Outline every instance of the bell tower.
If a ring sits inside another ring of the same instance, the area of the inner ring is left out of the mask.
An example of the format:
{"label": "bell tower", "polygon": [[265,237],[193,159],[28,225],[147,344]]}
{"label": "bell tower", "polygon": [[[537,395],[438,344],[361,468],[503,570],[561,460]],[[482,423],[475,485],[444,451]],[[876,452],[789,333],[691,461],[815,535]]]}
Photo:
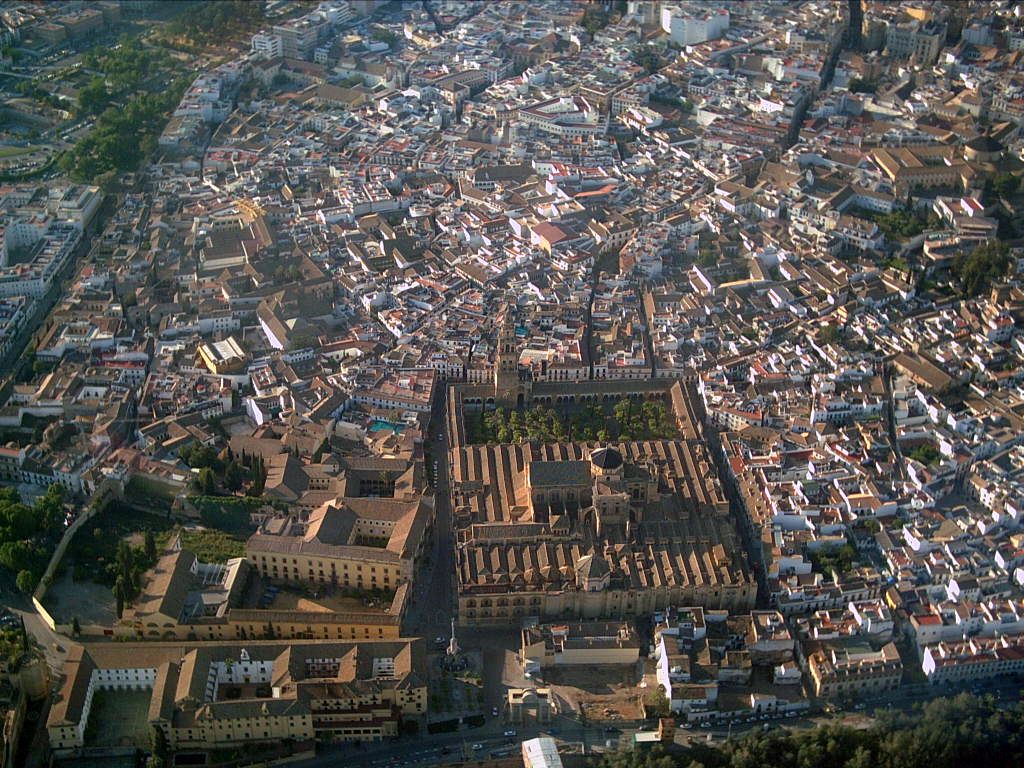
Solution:
{"label": "bell tower", "polygon": [[507,310],[501,322],[497,345],[494,373],[495,401],[500,404],[511,406],[522,405],[517,400],[519,396],[524,394],[519,372],[519,355],[514,322],[512,312]]}

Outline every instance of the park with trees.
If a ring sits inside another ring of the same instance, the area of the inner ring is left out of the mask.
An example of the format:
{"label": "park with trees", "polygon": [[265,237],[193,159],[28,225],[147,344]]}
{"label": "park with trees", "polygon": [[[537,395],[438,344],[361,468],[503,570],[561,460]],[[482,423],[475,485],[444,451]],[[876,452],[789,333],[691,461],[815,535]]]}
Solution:
{"label": "park with trees", "polygon": [[805,731],[774,730],[767,732],[756,731],[744,737],[730,740],[719,748],[700,744],[670,751],[657,747],[649,751],[618,752],[604,756],[596,765],[600,768],[962,768],[966,766],[983,766],[987,768],[1015,768],[1024,764],[1024,703],[1004,704],[990,696],[978,697],[966,693],[952,697],[935,699],[910,711],[880,711],[871,725],[861,728],[840,724],[831,724]]}
{"label": "park with trees", "polygon": [[19,590],[29,594],[35,589],[64,530],[64,492],[61,486],[53,485],[30,505],[23,502],[17,490],[11,487],[0,488],[0,566],[13,577]]}
{"label": "park with trees", "polygon": [[265,4],[248,0],[221,0],[217,2],[183,2],[183,10],[151,36],[155,43],[177,50],[196,51],[205,47],[222,43],[226,38],[254,33],[265,22]]}
{"label": "park with trees", "polygon": [[1009,271],[1012,263],[1007,245],[1002,241],[994,240],[980,244],[967,254],[961,254],[953,261],[952,272],[959,282],[962,295],[966,297],[976,297],[987,291],[990,285],[1006,275]]}
{"label": "park with trees", "polygon": [[132,98],[121,108],[109,106],[99,114],[92,131],[61,157],[59,167],[77,181],[103,182],[106,174],[118,174],[134,170],[143,158],[153,153],[157,146],[157,139],[165,124],[169,113],[178,103],[188,83],[180,79],[173,82],[167,90],[161,93],[144,93]]}
{"label": "park with trees", "polygon": [[500,443],[588,441],[671,439],[678,435],[674,418],[664,402],[651,400],[641,401],[623,397],[610,409],[598,404],[586,404],[563,410],[540,406],[536,406],[522,410],[499,408],[466,417],[470,443]]}

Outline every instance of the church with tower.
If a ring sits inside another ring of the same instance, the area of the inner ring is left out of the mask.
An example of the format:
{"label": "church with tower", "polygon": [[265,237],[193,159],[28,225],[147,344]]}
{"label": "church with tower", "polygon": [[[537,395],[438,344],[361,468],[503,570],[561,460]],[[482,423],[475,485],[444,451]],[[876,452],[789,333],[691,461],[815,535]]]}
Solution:
{"label": "church with tower", "polygon": [[519,366],[519,352],[514,316],[511,310],[507,310],[500,326],[494,370],[494,401],[497,406],[509,408],[522,408],[530,399],[530,381],[521,374]]}
{"label": "church with tower", "polygon": [[[703,416],[692,383],[683,379],[536,381],[519,364],[522,344],[513,308],[496,320],[491,375],[449,385],[447,399],[450,474],[449,493],[456,529],[459,624],[504,626],[521,618],[560,619],[623,618],[681,604],[742,611],[753,606],[757,589],[714,464],[703,439]],[[656,399],[670,406],[678,428],[678,438],[645,441],[479,444],[469,440],[466,423],[495,408],[526,409],[541,405],[566,413],[582,404],[610,407],[623,398]]]}

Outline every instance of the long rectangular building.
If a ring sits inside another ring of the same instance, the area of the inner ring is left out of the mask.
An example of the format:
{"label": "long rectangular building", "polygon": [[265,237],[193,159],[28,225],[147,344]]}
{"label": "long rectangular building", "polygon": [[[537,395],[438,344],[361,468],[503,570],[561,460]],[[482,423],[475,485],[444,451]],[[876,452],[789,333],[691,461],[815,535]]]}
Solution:
{"label": "long rectangular building", "polygon": [[211,643],[198,647],[176,643],[132,643],[73,645],[64,667],[64,683],[53,699],[47,722],[51,748],[58,757],[74,756],[87,746],[86,730],[95,695],[98,691],[143,690],[151,693],[146,722],[163,731],[173,749],[207,749],[285,740],[379,741],[397,735],[402,717],[423,715],[427,707],[427,674],[424,649],[419,639],[375,642]]}
{"label": "long rectangular building", "polygon": [[200,563],[192,552],[172,546],[145,575],[140,594],[113,628],[116,637],[135,640],[183,640],[195,641],[269,639],[286,640],[294,638],[332,640],[398,639],[401,635],[401,624],[409,595],[409,582],[399,584],[390,605],[381,609],[345,610],[278,608],[243,604],[242,595],[250,587],[251,565],[242,558],[231,559],[226,566]]}

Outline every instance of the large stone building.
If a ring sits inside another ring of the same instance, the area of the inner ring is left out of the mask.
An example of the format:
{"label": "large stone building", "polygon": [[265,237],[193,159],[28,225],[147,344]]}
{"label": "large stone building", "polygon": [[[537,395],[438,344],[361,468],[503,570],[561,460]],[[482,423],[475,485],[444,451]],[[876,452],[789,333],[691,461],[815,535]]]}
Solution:
{"label": "large stone building", "polygon": [[[292,514],[271,518],[248,540],[246,551],[248,559],[263,577],[275,580],[328,585],[344,588],[391,591],[412,580],[415,564],[423,552],[434,517],[432,496],[423,492],[422,464],[377,460],[343,468],[338,477],[323,484],[326,497],[312,512],[297,511]],[[406,468],[400,474],[394,471],[396,464]]]}
{"label": "large stone building", "polygon": [[51,747],[58,757],[73,756],[87,746],[85,734],[95,694],[99,691],[140,690],[152,692],[146,722],[162,730],[174,749],[207,749],[286,740],[378,741],[397,735],[402,718],[422,716],[427,707],[425,654],[419,640],[353,643],[215,643],[197,647],[171,643],[139,644],[126,643],[73,645],[64,666],[64,684],[55,695],[46,723]]}
{"label": "large stone building", "polygon": [[[756,590],[713,463],[702,440],[701,422],[684,382],[672,380],[589,381],[560,384],[531,382],[514,368],[515,350],[506,322],[500,342],[493,389],[485,384],[452,386],[448,395],[451,451],[451,495],[458,536],[457,569],[459,621],[469,625],[506,624],[531,615],[546,619],[621,618],[684,603],[748,611],[753,606]],[[601,403],[622,397],[669,400],[679,428],[679,439],[620,442],[613,444],[584,443],[467,445],[463,414],[494,403],[507,405]]]}
{"label": "large stone building", "polygon": [[389,605],[376,609],[367,607],[340,610],[317,606],[283,608],[272,605],[246,604],[244,594],[251,589],[252,567],[244,558],[231,559],[226,565],[201,563],[191,551],[171,546],[145,575],[140,594],[114,627],[115,637],[143,640],[188,640],[192,641],[274,639],[371,640],[398,639],[409,595],[408,584],[399,585]]}
{"label": "large stone building", "polygon": [[886,52],[895,57],[904,58],[912,58],[921,65],[926,67],[932,65],[938,57],[946,36],[946,24],[930,21],[923,22],[917,19],[907,19],[907,20],[889,25],[886,32]]}
{"label": "large stone building", "polygon": [[807,669],[813,688],[814,695],[820,698],[846,698],[860,696],[870,696],[899,687],[903,671],[902,661],[895,645],[891,641],[875,651],[867,642],[858,639],[821,643],[813,641],[804,644],[804,654]]}

